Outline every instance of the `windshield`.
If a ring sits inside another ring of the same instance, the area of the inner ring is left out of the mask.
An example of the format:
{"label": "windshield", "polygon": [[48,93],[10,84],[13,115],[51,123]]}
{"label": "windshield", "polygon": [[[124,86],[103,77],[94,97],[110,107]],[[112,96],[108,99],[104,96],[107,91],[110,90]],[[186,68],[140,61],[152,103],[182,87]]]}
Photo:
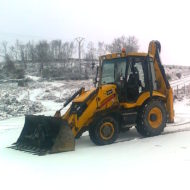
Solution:
{"label": "windshield", "polygon": [[125,76],[126,62],[126,58],[118,58],[116,59],[108,60],[104,60],[102,66],[102,73],[101,84],[115,83],[121,80],[120,79],[120,78]]}

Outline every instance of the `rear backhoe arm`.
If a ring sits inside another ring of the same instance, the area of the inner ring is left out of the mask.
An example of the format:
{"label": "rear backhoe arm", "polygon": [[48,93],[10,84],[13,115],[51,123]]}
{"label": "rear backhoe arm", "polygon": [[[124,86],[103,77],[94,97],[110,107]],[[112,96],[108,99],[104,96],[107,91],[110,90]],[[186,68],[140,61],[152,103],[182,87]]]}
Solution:
{"label": "rear backhoe arm", "polygon": [[168,122],[173,123],[174,121],[174,117],[173,100],[173,91],[166,76],[165,71],[160,58],[161,46],[160,42],[158,41],[151,41],[149,45],[148,54],[151,54],[154,58],[155,59],[154,63],[156,78],[157,84],[158,82],[158,87],[159,87],[158,91],[166,96],[166,108],[168,115]]}

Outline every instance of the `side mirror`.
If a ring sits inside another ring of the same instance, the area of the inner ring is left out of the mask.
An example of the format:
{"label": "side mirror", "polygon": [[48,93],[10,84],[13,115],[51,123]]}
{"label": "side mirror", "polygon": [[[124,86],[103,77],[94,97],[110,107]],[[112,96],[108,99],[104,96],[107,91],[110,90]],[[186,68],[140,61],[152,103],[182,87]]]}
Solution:
{"label": "side mirror", "polygon": [[94,81],[94,86],[96,87],[97,82],[99,82],[98,72],[99,70],[99,66],[97,66],[96,71],[96,75]]}
{"label": "side mirror", "polygon": [[93,83],[95,83],[99,82],[99,78],[94,77],[96,78],[93,79]]}

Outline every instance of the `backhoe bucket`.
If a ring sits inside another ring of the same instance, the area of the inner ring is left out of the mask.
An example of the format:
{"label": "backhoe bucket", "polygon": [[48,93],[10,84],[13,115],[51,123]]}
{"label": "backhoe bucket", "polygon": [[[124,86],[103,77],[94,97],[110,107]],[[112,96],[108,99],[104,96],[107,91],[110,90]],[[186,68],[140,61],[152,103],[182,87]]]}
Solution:
{"label": "backhoe bucket", "polygon": [[42,116],[27,115],[25,118],[25,122],[24,127],[17,141],[11,148],[24,151],[29,152],[40,155],[43,155],[49,153],[54,153],[67,151],[71,151],[75,149],[75,139],[73,135],[72,131],[67,122],[67,121],[61,119],[61,118]]}

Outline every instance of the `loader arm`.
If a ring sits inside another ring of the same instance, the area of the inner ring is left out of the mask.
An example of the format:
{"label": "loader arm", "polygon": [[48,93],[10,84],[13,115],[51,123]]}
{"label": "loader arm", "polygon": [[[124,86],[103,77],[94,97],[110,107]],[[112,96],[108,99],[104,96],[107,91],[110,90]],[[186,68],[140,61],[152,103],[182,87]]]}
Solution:
{"label": "loader arm", "polygon": [[72,130],[74,137],[76,137],[79,132],[83,132],[88,129],[88,128],[93,121],[94,121],[94,117],[97,113],[107,109],[111,110],[114,107],[119,105],[118,99],[116,91],[116,85],[110,84],[108,85],[104,85],[85,92],[80,96],[74,99],[70,108],[62,117],[63,119],[67,121]]}

